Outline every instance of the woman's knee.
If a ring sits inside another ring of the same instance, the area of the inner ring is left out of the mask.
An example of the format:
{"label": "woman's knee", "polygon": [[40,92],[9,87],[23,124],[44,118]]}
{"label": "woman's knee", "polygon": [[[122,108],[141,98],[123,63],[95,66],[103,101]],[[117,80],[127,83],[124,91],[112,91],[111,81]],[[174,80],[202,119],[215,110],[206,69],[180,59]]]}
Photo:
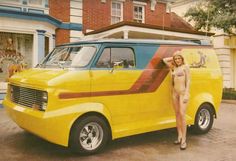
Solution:
{"label": "woman's knee", "polygon": [[178,109],[177,111],[176,109],[175,114],[177,118],[181,117],[181,113]]}
{"label": "woman's knee", "polygon": [[186,114],[185,110],[180,110],[179,115],[181,118],[185,118],[185,114]]}

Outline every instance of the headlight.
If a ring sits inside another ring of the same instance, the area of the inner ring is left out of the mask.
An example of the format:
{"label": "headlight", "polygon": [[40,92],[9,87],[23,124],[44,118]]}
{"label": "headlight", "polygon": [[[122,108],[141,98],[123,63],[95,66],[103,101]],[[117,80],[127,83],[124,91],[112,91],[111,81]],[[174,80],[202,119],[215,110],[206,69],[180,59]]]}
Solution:
{"label": "headlight", "polygon": [[48,101],[48,96],[47,92],[43,92],[42,95],[42,101],[47,103]]}
{"label": "headlight", "polygon": [[13,98],[13,88],[10,84],[8,87],[9,97],[11,101]]}
{"label": "headlight", "polygon": [[42,104],[41,109],[45,111],[47,107],[48,100],[48,96],[47,92],[43,92],[42,95]]}
{"label": "headlight", "polygon": [[41,109],[45,111],[47,107],[47,103],[44,103],[43,101],[42,106],[41,108],[43,108]]}

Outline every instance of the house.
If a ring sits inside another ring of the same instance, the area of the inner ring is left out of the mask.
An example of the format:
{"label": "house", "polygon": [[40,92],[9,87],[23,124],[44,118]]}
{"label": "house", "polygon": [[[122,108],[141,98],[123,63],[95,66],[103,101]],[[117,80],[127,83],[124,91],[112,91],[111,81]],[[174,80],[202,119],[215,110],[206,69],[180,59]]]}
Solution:
{"label": "house", "polygon": [[194,39],[209,39],[209,37],[205,37],[205,32],[194,31],[193,27],[176,14],[170,11],[169,7],[171,0],[129,0],[91,0],[87,1],[83,1],[83,32],[86,38],[122,38],[126,39],[131,38],[166,39],[189,40]]}
{"label": "house", "polygon": [[[10,64],[22,63],[28,67],[32,67],[39,63],[56,45],[80,40],[81,39],[108,38],[122,38],[126,39],[130,38],[161,39],[192,40],[209,39],[210,33],[206,36],[206,32],[197,31],[189,24],[176,14],[170,11],[170,3],[174,0],[0,0],[0,82],[5,82],[7,75],[7,69]],[[0,83],[0,88],[4,89]]]}

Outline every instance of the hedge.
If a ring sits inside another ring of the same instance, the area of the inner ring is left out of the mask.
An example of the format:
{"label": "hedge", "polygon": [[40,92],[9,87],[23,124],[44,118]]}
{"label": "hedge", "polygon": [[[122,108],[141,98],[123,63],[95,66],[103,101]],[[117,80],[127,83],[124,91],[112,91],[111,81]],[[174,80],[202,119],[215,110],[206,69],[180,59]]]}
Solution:
{"label": "hedge", "polygon": [[232,100],[236,100],[236,91],[234,89],[230,88],[224,88],[223,90],[223,94],[222,98],[225,99]]}

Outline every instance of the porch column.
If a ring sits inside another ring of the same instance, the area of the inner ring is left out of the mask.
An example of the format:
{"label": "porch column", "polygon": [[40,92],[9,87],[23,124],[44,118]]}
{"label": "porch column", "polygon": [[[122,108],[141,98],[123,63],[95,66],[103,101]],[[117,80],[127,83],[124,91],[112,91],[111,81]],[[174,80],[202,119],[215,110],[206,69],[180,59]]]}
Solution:
{"label": "porch column", "polygon": [[38,63],[40,63],[44,57],[45,55],[45,32],[47,31],[43,30],[37,30],[38,36]]}
{"label": "porch column", "polygon": [[55,34],[51,35],[53,36],[53,47],[54,49],[56,45],[54,44],[56,44],[55,41],[56,35]]}
{"label": "porch column", "polygon": [[214,36],[213,42],[214,48],[218,56],[219,63],[222,70],[223,80],[223,88],[233,88],[233,68],[232,69],[233,63],[232,56],[230,51],[230,47],[226,44],[225,45],[225,40],[229,39],[229,36],[227,36],[223,34],[218,34],[220,35],[214,35],[213,38]]}
{"label": "porch column", "polygon": [[128,32],[130,31],[126,30],[124,31],[123,32],[123,37],[124,39],[128,39]]}

